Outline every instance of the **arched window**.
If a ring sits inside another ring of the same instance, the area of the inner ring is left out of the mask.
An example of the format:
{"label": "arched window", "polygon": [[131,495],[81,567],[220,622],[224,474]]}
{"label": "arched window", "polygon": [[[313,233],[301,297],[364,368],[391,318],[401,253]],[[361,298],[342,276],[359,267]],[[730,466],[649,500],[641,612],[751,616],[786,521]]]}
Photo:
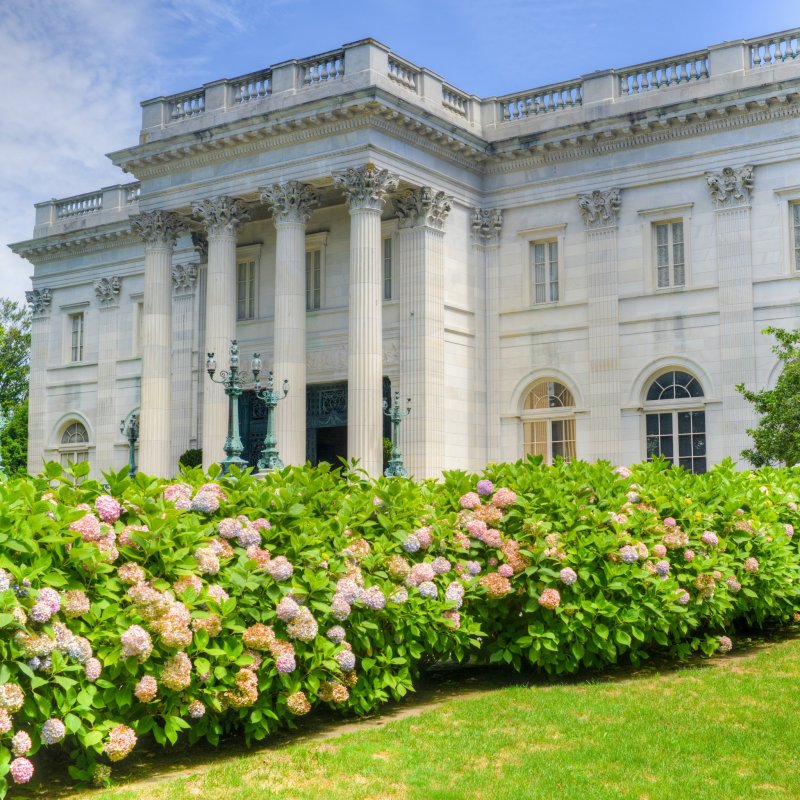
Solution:
{"label": "arched window", "polygon": [[76,463],[88,460],[89,438],[87,431],[84,425],[76,420],[67,425],[62,435],[59,448],[60,458],[62,465],[66,466],[70,463]]}
{"label": "arched window", "polygon": [[647,461],[659,456],[694,473],[705,473],[707,468],[706,451],[707,451],[705,413],[703,404],[704,392],[698,380],[685,371],[671,370],[657,376],[648,386],[645,398],[645,443]]}
{"label": "arched window", "polygon": [[569,389],[562,383],[545,378],[536,382],[526,395],[521,416],[523,428],[523,443],[525,455],[542,455],[546,463],[550,463],[559,456],[568,461],[575,459],[576,447],[575,424],[575,400]]}

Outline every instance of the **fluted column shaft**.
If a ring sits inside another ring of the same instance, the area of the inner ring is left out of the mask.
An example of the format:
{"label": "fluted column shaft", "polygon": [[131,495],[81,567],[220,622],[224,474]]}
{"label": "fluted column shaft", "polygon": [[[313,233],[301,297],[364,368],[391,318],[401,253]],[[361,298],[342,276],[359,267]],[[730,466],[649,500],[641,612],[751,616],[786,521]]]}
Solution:
{"label": "fluted column shaft", "polygon": [[349,290],[348,409],[348,459],[358,458],[360,467],[374,477],[382,472],[382,268],[381,211],[386,193],[398,188],[398,177],[385,170],[376,170],[370,163],[363,167],[334,174],[335,181],[346,193],[351,214]]}
{"label": "fluted column shaft", "polygon": [[170,477],[177,469],[171,458],[172,397],[171,386],[172,320],[172,255],[177,235],[180,229],[180,220],[176,215],[162,211],[153,211],[131,218],[132,226],[144,238],[145,246],[144,300],[142,324],[142,361],[139,454],[139,470],[146,474],[161,477]]}
{"label": "fluted column shaft", "polygon": [[29,391],[28,439],[27,468],[29,473],[36,474],[41,471],[47,442],[47,432],[45,428],[47,394],[45,390],[48,365],[49,345],[51,326],[50,310],[51,300],[51,290],[46,288],[26,292],[26,298],[31,307],[31,365]]}
{"label": "fluted column shaft", "polygon": [[278,447],[284,464],[303,464],[306,459],[306,297],[305,274],[305,237],[306,227],[312,208],[317,205],[317,198],[308,185],[293,181],[262,189],[262,199],[272,207],[277,236],[276,256],[274,331],[274,375],[279,384],[284,380],[289,380],[289,393],[275,409],[275,429]]}
{"label": "fluted column shaft", "polygon": [[[206,226],[208,241],[205,329],[205,352],[215,354],[221,369],[226,369],[231,341],[236,338],[237,297],[236,290],[236,251],[238,227],[249,216],[238,200],[224,196],[204,200],[193,205],[193,212]],[[227,434],[229,400],[221,386],[207,379],[204,381],[202,446],[204,470],[225,457],[224,446]]]}
{"label": "fluted column shaft", "polygon": [[180,398],[181,412],[174,415],[172,443],[172,460],[176,465],[180,457],[190,446],[193,416],[196,409],[196,399],[193,395],[193,370],[192,355],[194,340],[194,304],[198,265],[192,262],[174,266],[172,271],[173,289],[173,353],[172,376],[173,397]]}

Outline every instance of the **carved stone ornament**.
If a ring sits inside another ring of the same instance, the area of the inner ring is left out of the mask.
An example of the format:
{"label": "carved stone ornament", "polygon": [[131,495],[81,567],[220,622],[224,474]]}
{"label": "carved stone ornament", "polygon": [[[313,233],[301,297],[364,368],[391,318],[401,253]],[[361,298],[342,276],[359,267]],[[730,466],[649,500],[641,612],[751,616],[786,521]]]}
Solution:
{"label": "carved stone ornament", "polygon": [[387,193],[395,191],[399,184],[399,176],[384,169],[376,169],[373,164],[369,163],[361,167],[335,171],[333,175],[335,185],[341,188],[346,195],[350,210],[369,209],[380,211]]}
{"label": "carved stone ornament", "polygon": [[384,344],[382,356],[384,366],[393,366],[399,364],[399,342],[395,340],[391,340]]}
{"label": "carved stone ornament", "polygon": [[711,198],[717,208],[725,208],[745,205],[750,202],[750,193],[754,184],[753,166],[748,165],[737,169],[730,167],[724,167],[720,173],[710,172],[705,173],[706,180],[711,194]]}
{"label": "carved stone ornament", "polygon": [[26,300],[31,308],[32,316],[40,316],[49,312],[52,298],[52,294],[51,289],[47,288],[25,291]]}
{"label": "carved stone ornament", "polygon": [[319,199],[317,194],[310,185],[294,180],[281,184],[277,183],[260,189],[261,199],[271,207],[275,224],[286,223],[299,223],[306,224],[309,220],[312,210],[319,205]]}
{"label": "carved stone ornament", "polygon": [[587,229],[611,227],[616,225],[618,214],[621,204],[620,189],[615,188],[604,191],[597,190],[584,194],[577,194],[578,206],[585,225]]}
{"label": "carved stone ornament", "polygon": [[441,230],[448,215],[452,208],[454,197],[446,195],[443,191],[434,192],[431,187],[423,187],[416,189],[410,189],[392,202],[402,227],[411,227],[421,224]]}
{"label": "carved stone ornament", "polygon": [[496,208],[490,209],[474,208],[472,213],[471,226],[474,237],[477,243],[485,244],[499,237],[502,227],[502,211]]}
{"label": "carved stone ornament", "polygon": [[183,230],[183,222],[177,214],[161,210],[150,211],[131,216],[130,221],[133,232],[139,235],[146,244],[174,247],[177,237]]}
{"label": "carved stone ornament", "polygon": [[209,236],[226,236],[234,235],[237,231],[239,226],[250,218],[249,212],[240,199],[225,196],[219,196],[211,198],[207,198],[192,204],[193,215],[204,223]]}
{"label": "carved stone ornament", "polygon": [[191,232],[191,237],[193,248],[199,257],[200,259],[200,263],[207,263],[208,255],[208,241],[207,237],[204,233],[197,231]]}
{"label": "carved stone ornament", "polygon": [[173,287],[176,294],[189,294],[194,291],[198,272],[196,263],[187,263],[185,264],[177,264],[172,267],[172,273]]}
{"label": "carved stone ornament", "polygon": [[117,303],[121,285],[120,277],[114,276],[109,278],[107,277],[101,278],[94,281],[94,291],[101,305],[111,306]]}
{"label": "carved stone ornament", "polygon": [[308,371],[317,372],[346,372],[348,363],[348,351],[346,345],[339,345],[328,348],[308,350],[306,354],[306,363]]}

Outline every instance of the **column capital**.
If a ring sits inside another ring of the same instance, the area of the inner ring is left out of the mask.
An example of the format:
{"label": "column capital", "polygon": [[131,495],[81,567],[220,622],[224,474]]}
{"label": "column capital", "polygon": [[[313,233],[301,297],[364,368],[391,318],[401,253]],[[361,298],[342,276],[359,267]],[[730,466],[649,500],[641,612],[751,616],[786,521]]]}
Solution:
{"label": "column capital", "polygon": [[490,242],[499,238],[502,227],[502,210],[495,208],[474,208],[472,212],[471,225],[473,235],[477,243],[482,244],[489,244]]}
{"label": "column capital", "polygon": [[111,277],[104,277],[94,281],[94,290],[101,307],[107,308],[116,307],[118,304],[121,285],[121,279],[116,275]]}
{"label": "column capital", "polygon": [[342,170],[334,171],[333,176],[335,185],[344,191],[351,212],[364,209],[380,211],[387,193],[394,191],[399,187],[399,176],[384,169],[376,169],[375,165],[370,162],[360,167],[352,167]]}
{"label": "column capital", "polygon": [[31,312],[33,317],[44,317],[50,310],[52,296],[52,292],[50,288],[44,288],[40,289],[36,289],[25,292],[26,302],[31,306]]}
{"label": "column capital", "polygon": [[319,199],[317,194],[310,185],[296,180],[291,180],[284,183],[277,183],[259,189],[262,201],[271,207],[273,215],[273,219],[276,226],[283,223],[297,223],[306,224],[309,220],[312,210],[319,205]]}
{"label": "column capital", "polygon": [[209,236],[231,236],[236,234],[239,226],[250,218],[249,212],[240,199],[222,195],[197,201],[192,204],[192,212],[205,226]]}
{"label": "column capital", "polygon": [[620,188],[614,188],[606,190],[595,190],[590,193],[578,193],[577,198],[578,206],[585,226],[587,230],[591,229],[613,227],[617,225],[618,214],[621,206]]}
{"label": "column capital", "polygon": [[424,186],[416,189],[409,189],[400,197],[396,198],[393,202],[401,227],[427,226],[442,231],[446,219],[452,207],[454,198],[441,191],[435,191],[430,187]]}
{"label": "column capital", "polygon": [[197,276],[197,264],[192,262],[174,265],[171,270],[172,276],[174,294],[179,295],[190,295],[194,292]]}
{"label": "column capital", "polygon": [[177,214],[162,210],[149,211],[130,217],[131,229],[142,238],[146,245],[150,245],[166,247],[174,247],[178,236],[184,228],[183,222]]}
{"label": "column capital", "polygon": [[750,164],[739,168],[725,167],[720,172],[706,171],[705,176],[710,192],[711,198],[717,209],[730,208],[750,204],[750,194],[754,184],[754,168]]}

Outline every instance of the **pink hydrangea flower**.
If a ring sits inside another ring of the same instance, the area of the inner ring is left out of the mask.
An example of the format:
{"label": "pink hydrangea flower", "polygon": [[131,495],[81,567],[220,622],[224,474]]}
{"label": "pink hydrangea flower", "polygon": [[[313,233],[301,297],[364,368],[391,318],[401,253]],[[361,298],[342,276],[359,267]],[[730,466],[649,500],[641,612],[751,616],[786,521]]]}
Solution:
{"label": "pink hydrangea flower", "polygon": [[13,779],[16,784],[23,784],[29,782],[33,776],[34,772],[34,767],[31,761],[25,758],[16,758],[10,763],[9,768],[10,773]]}
{"label": "pink hydrangea flower", "polygon": [[630,477],[632,473],[630,469],[624,466],[617,466],[611,471],[616,474],[621,478],[626,479]]}
{"label": "pink hydrangea flower", "polygon": [[676,524],[676,520],[672,517],[668,517],[663,520],[664,527],[675,527],[677,523]]}
{"label": "pink hydrangea flower", "polygon": [[498,567],[497,571],[499,575],[506,578],[510,578],[514,573],[513,568],[507,564],[503,564]]}
{"label": "pink hydrangea flower", "polygon": [[567,567],[560,570],[560,579],[564,585],[568,586],[573,584],[577,581],[578,577],[574,569]]}
{"label": "pink hydrangea flower", "polygon": [[538,599],[539,604],[543,607],[552,610],[556,609],[560,604],[560,593],[555,588],[547,588],[543,590]]}
{"label": "pink hydrangea flower", "polygon": [[661,558],[665,557],[668,549],[662,544],[657,544],[653,546],[653,553],[656,557]]}
{"label": "pink hydrangea flower", "polygon": [[460,497],[459,502],[462,509],[472,510],[481,505],[481,500],[479,495],[474,492],[468,492]]}
{"label": "pink hydrangea flower", "polygon": [[754,557],[748,557],[744,562],[743,566],[745,571],[749,573],[757,573],[759,570],[759,564],[758,560]]}
{"label": "pink hydrangea flower", "polygon": [[716,547],[719,541],[717,535],[713,531],[705,530],[701,536],[701,541],[706,545],[710,547]]}
{"label": "pink hydrangea flower", "polygon": [[100,495],[95,501],[94,507],[102,521],[113,524],[119,519],[121,512],[121,508],[120,504],[116,499],[109,495]]}
{"label": "pink hydrangea flower", "polygon": [[719,651],[724,654],[730,652],[733,648],[733,644],[732,640],[728,637],[723,635],[719,637]]}
{"label": "pink hydrangea flower", "polygon": [[93,657],[88,659],[84,665],[84,670],[86,678],[89,682],[94,682],[99,678],[102,670],[102,663],[96,658]]}
{"label": "pink hydrangea flower", "polygon": [[495,492],[492,498],[492,502],[495,507],[502,509],[507,507],[515,503],[517,499],[516,493],[509,489],[504,487],[502,487]]}
{"label": "pink hydrangea flower", "polygon": [[100,526],[100,521],[93,514],[89,513],[79,519],[69,524],[69,529],[79,533],[84,541],[89,542],[94,542],[101,538],[102,532]]}
{"label": "pink hydrangea flower", "polygon": [[137,741],[136,733],[129,727],[122,724],[117,724],[109,733],[108,738],[103,747],[104,751],[112,762],[120,761],[126,757],[133,749]]}
{"label": "pink hydrangea flower", "polygon": [[20,730],[12,737],[11,744],[11,748],[14,755],[18,757],[26,755],[30,750],[32,746],[32,741],[28,733],[24,730]]}

